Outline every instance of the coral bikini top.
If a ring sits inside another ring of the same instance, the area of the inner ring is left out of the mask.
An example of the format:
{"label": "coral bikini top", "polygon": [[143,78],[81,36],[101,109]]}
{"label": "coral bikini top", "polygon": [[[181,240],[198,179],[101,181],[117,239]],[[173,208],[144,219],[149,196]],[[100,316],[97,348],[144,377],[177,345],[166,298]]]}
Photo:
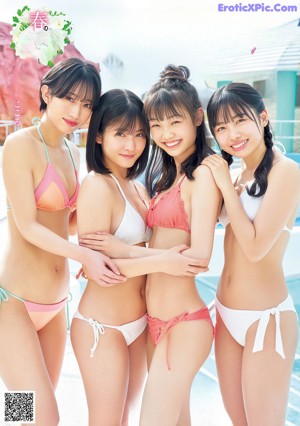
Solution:
{"label": "coral bikini top", "polygon": [[157,201],[157,197],[161,194],[158,194],[151,200],[149,210],[147,216],[147,225],[151,228],[155,226],[169,228],[174,228],[183,230],[191,234],[191,230],[189,225],[188,220],[187,214],[184,208],[184,204],[180,193],[181,189],[181,185],[186,176],[184,175],[175,186],[160,196],[160,197]]}
{"label": "coral bikini top", "polygon": [[74,168],[75,173],[76,185],[73,195],[70,198],[66,189],[59,175],[51,162],[45,141],[44,140],[37,123],[37,130],[43,144],[48,164],[42,179],[34,192],[37,209],[47,211],[59,211],[68,208],[73,212],[76,208],[76,203],[80,185],[79,186],[78,175],[73,157],[69,146],[65,138],[64,143],[68,149]]}

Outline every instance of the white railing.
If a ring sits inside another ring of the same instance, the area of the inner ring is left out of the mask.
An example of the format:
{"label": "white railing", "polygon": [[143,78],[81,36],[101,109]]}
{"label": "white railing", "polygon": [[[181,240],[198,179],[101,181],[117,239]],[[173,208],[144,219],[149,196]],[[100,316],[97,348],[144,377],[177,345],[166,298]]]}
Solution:
{"label": "white railing", "polygon": [[[6,131],[6,137],[8,136],[9,132],[9,127],[14,127],[14,121],[10,120],[0,120],[0,127],[5,127]],[[13,131],[16,129],[14,128],[12,131]]]}

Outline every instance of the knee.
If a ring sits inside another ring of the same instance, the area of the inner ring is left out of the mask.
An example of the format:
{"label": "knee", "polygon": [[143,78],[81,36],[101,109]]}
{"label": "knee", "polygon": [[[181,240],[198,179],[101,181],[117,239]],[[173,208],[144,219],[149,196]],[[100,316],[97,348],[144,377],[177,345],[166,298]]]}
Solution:
{"label": "knee", "polygon": [[37,425],[46,426],[58,426],[60,421],[60,418],[58,409],[57,404],[51,404],[51,406],[45,407],[37,407],[36,414],[36,423]]}
{"label": "knee", "polygon": [[233,409],[231,409],[225,406],[225,408],[229,417],[232,422],[232,426],[249,426],[247,421],[245,413],[243,412],[240,413]]}
{"label": "knee", "polygon": [[60,417],[58,413],[58,412],[56,413],[52,413],[48,418],[44,413],[41,420],[40,418],[40,420],[36,418],[36,425],[45,426],[58,426],[60,421]]}

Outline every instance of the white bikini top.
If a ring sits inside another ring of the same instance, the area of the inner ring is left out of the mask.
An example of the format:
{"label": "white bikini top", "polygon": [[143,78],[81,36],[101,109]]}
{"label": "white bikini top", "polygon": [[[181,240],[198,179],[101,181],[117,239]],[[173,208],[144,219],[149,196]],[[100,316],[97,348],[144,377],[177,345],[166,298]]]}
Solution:
{"label": "white bikini top", "polygon": [[[151,237],[151,230],[141,216],[127,199],[116,177],[111,174],[110,175],[115,181],[124,199],[125,203],[125,208],[123,216],[121,222],[118,227],[114,234],[118,238],[124,242],[129,245],[134,245],[143,242],[148,242]],[[140,197],[145,204],[147,207],[147,205],[144,199]],[[136,187],[135,187],[139,196],[140,196],[139,192]]]}
{"label": "white bikini top", "polygon": [[[239,197],[245,212],[252,223],[253,222],[263,200],[263,196],[257,197],[250,196],[245,188],[240,194]],[[219,222],[225,227],[230,223],[229,220],[226,209],[225,205],[224,203],[219,216]],[[285,225],[282,230],[285,231],[291,232],[291,230]],[[258,185],[257,186],[257,190],[259,190]]]}

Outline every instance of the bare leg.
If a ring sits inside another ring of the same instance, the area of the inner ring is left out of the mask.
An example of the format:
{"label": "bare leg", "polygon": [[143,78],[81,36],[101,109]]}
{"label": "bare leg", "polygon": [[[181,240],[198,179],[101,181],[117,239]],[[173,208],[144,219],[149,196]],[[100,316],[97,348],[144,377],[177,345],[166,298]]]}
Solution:
{"label": "bare leg", "polygon": [[77,319],[73,319],[71,327],[71,339],[76,358],[81,372],[86,394],[89,412],[89,426],[99,426],[100,423],[106,426],[115,426],[121,424],[126,398],[129,380],[129,361],[128,347],[122,334],[117,330],[105,328],[105,335],[100,335],[98,346],[94,353],[94,357],[90,359],[90,350],[94,341],[94,335],[91,327],[87,322]]}
{"label": "bare leg", "polygon": [[145,381],[147,371],[146,358],[146,336],[148,332],[144,331],[141,336],[132,343],[128,348],[129,352],[130,368],[129,382],[126,402],[122,422],[122,426],[126,426],[131,423],[127,420],[130,419],[130,413],[135,412],[140,412],[142,393]]}
{"label": "bare leg", "polygon": [[0,309],[0,373],[2,378],[8,389],[24,391],[35,391],[36,399],[36,426],[57,426],[59,422],[59,417],[57,404],[55,398],[53,387],[47,370],[37,334],[30,319],[27,311],[23,303],[17,300],[11,298],[6,302],[2,302]]}
{"label": "bare leg", "polygon": [[148,371],[149,371],[153,356],[155,348],[154,342],[153,344],[149,331],[148,333],[147,338],[147,365]]}
{"label": "bare leg", "polygon": [[283,345],[286,359],[283,359],[275,350],[275,318],[271,315],[264,341],[264,347],[262,351],[255,353],[252,352],[256,332],[258,324],[257,322],[250,327],[247,334],[243,360],[243,375],[242,375],[244,399],[248,422],[248,426],[284,426],[285,422],[285,416],[288,398],[290,380],[298,336],[298,328],[296,316],[294,312],[282,312],[280,315],[280,325],[283,341]]}
{"label": "bare leg", "polygon": [[227,412],[234,426],[247,426],[247,422],[242,391],[242,378],[241,380],[242,370],[243,352],[244,348],[236,342],[227,329],[217,311],[216,315],[217,321],[216,325],[215,348],[216,363],[217,367],[219,383],[224,405]]}
{"label": "bare leg", "polygon": [[38,332],[40,343],[47,369],[54,389],[56,389],[57,384],[59,379],[64,355],[66,340],[67,328],[66,324],[65,311],[63,308],[45,327]]}
{"label": "bare leg", "polygon": [[191,424],[190,404],[190,391],[186,396],[185,400],[182,407],[177,425],[178,426],[190,426]]}
{"label": "bare leg", "polygon": [[[211,348],[213,336],[213,331],[211,325],[204,320],[179,323],[170,330],[168,335],[165,335],[155,349],[150,367],[149,374],[143,398],[140,425],[143,426],[164,425],[173,426],[177,425],[184,402],[187,400],[194,377],[201,366],[209,354]],[[167,343],[169,339],[169,357],[172,370],[168,370],[166,359]],[[181,423],[185,425],[188,423]]]}

